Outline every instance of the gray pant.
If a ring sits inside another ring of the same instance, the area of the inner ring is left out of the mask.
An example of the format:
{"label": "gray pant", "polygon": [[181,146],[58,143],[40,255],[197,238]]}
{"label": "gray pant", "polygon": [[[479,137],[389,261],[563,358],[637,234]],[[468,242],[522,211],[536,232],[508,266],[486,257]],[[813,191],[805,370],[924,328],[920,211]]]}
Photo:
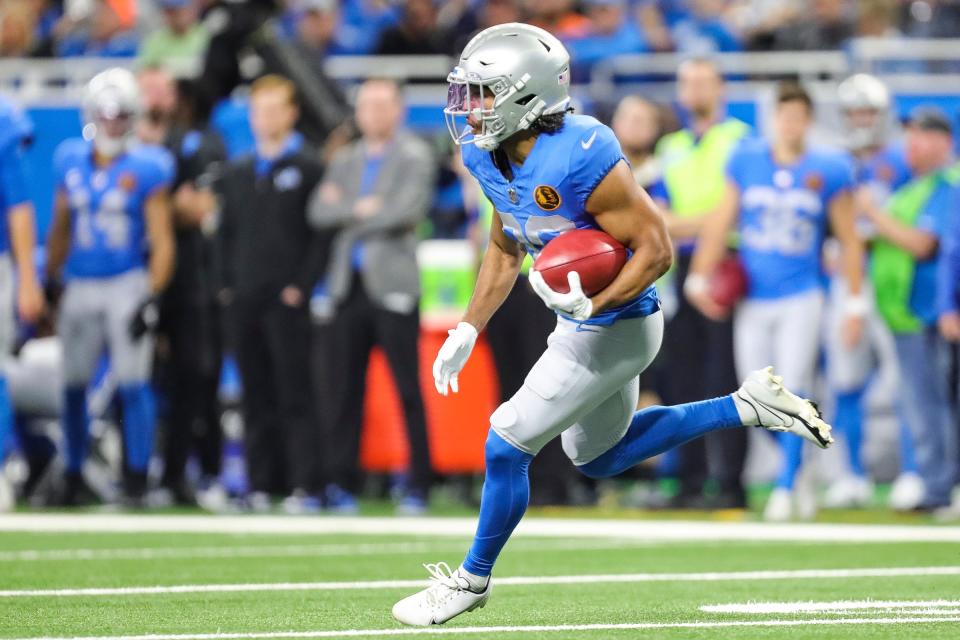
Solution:
{"label": "gray pant", "polygon": [[16,288],[14,280],[14,271],[12,261],[9,253],[2,253],[0,257],[0,354],[5,359],[10,352],[12,347],[16,329],[15,314],[15,294]]}
{"label": "gray pant", "polygon": [[60,313],[58,330],[63,343],[64,365],[64,383],[68,386],[85,386],[92,377],[99,358],[106,346],[110,355],[111,369],[118,385],[147,382],[150,375],[153,351],[153,338],[148,334],[136,341],[131,338],[129,328],[133,316],[149,292],[148,278],[144,270],[134,270],[113,277],[94,279],[79,278],[70,280],[66,288]]}
{"label": "gray pant", "polygon": [[957,434],[948,392],[949,352],[935,327],[929,327],[918,334],[896,334],[895,341],[901,370],[900,407],[903,417],[911,432],[918,466],[926,487],[925,505],[940,506],[949,504],[951,490],[957,478]]}

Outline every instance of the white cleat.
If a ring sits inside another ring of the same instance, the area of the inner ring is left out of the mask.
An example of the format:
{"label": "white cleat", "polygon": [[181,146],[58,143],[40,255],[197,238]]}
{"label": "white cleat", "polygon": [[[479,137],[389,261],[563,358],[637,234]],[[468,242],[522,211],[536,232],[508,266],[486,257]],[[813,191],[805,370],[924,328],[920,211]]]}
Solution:
{"label": "white cleat", "polygon": [[824,506],[829,509],[861,509],[870,505],[873,499],[874,489],[873,483],[869,479],[853,475],[847,475],[837,480],[829,486],[824,497]]}
{"label": "white cleat", "polygon": [[783,488],[777,488],[772,491],[764,509],[763,520],[770,522],[786,522],[791,520],[793,515],[793,496],[790,490]]}
{"label": "white cleat", "polygon": [[751,418],[747,424],[759,426],[772,431],[793,433],[813,443],[824,450],[834,443],[831,433],[831,426],[823,421],[815,404],[808,400],[798,397],[784,387],[782,377],[774,375],[772,366],[751,373],[737,391],[733,395],[740,408],[747,408]]}
{"label": "white cleat", "polygon": [[897,476],[892,485],[889,497],[889,504],[891,508],[897,511],[910,511],[920,506],[924,500],[925,494],[925,485],[922,479],[918,474],[911,472],[905,472]]}
{"label": "white cleat", "polygon": [[441,562],[436,564],[424,564],[430,575],[432,584],[427,588],[396,603],[392,610],[393,618],[404,624],[414,626],[426,626],[442,624],[459,615],[485,606],[490,595],[492,581],[488,579],[486,587],[483,592],[478,593],[470,590],[468,582],[457,572],[452,572],[446,563]]}
{"label": "white cleat", "polygon": [[14,489],[12,484],[5,474],[1,464],[0,467],[0,513],[11,511],[14,509],[16,503]]}

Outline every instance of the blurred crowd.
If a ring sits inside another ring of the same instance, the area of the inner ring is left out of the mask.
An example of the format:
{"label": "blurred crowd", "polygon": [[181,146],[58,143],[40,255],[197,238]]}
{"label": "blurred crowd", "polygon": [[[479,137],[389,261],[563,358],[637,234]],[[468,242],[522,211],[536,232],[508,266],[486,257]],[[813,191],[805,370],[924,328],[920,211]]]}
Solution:
{"label": "blurred crowd", "polygon": [[471,33],[494,24],[521,20],[550,30],[568,46],[580,70],[609,55],[655,51],[675,51],[697,54],[750,50],[841,50],[851,38],[901,35],[909,37],[954,37],[960,30],[960,6],[949,0],[630,0],[290,0],[249,0],[243,3],[222,3],[215,0],[157,0],[151,4],[132,0],[5,0],[0,5],[0,55],[47,57],[100,56],[140,57],[147,63],[163,60],[185,74],[198,67],[209,39],[223,33],[235,4],[257,5],[278,19],[271,27],[290,39],[303,38],[325,54],[457,54]]}
{"label": "blurred crowd", "polygon": [[[161,0],[157,16],[141,16],[124,0],[59,3],[4,0],[0,38],[4,55],[138,55],[137,76],[110,75],[110,91],[92,91],[83,107],[88,127],[154,149],[149,180],[164,197],[141,202],[145,214],[171,221],[140,229],[120,271],[70,262],[70,214],[111,170],[122,190],[131,179],[91,133],[86,141],[104,158],[84,179],[82,154],[57,153],[58,196],[45,267],[47,314],[19,343],[6,374],[18,448],[26,465],[17,492],[37,504],[76,505],[117,498],[132,506],[193,504],[222,509],[355,512],[366,486],[359,459],[368,359],[374,346],[382,349],[397,385],[411,457],[408,471],[386,477],[376,492],[392,495],[401,514],[426,511],[434,481],[418,355],[420,284],[416,248],[425,237],[469,238],[479,251],[496,214],[457,160],[448,140],[424,139],[404,129],[404,87],[391,80],[370,79],[348,94],[316,64],[328,53],[455,53],[484,26],[522,18],[560,35],[581,65],[617,52],[832,49],[859,35],[950,36],[960,32],[960,6],[947,2],[645,2],[589,1],[398,3],[304,0],[278,9],[267,2],[217,3]],[[956,285],[960,280],[960,182],[953,152],[956,117],[928,107],[897,123],[889,92],[878,80],[861,78],[840,85],[843,131],[833,132],[856,175],[846,187],[858,220],[858,237],[896,266],[869,274],[877,290],[898,290],[902,300],[874,299],[868,283],[855,295],[841,276],[843,233],[823,243],[822,263],[809,271],[827,297],[795,332],[776,328],[802,363],[800,390],[820,399],[848,447],[824,491],[802,486],[802,451],[781,451],[744,430],[714,433],[631,473],[641,487],[626,503],[647,508],[745,508],[748,451],[778,477],[765,514],[773,521],[812,515],[820,492],[827,507],[863,507],[875,504],[874,479],[892,479],[866,455],[876,409],[870,391],[883,385],[882,407],[895,413],[897,440],[885,458],[897,458],[890,505],[960,516],[957,402],[956,343],[960,338]],[[775,330],[743,319],[750,310],[734,293],[708,299],[689,279],[711,215],[722,203],[728,161],[741,141],[759,134],[726,112],[724,78],[708,58],[693,57],[678,70],[676,104],[665,105],[630,95],[611,107],[609,120],[638,181],[664,209],[677,249],[677,265],[660,286],[669,322],[662,354],[643,378],[643,403],[675,404],[731,393],[743,375],[742,346]],[[555,320],[522,278],[486,331],[503,399],[511,397],[540,353]],[[532,502],[539,504],[584,504],[603,500],[607,487],[576,475],[556,441],[531,466]],[[241,116],[252,133],[248,153],[236,154],[210,122],[213,103],[251,76],[249,107]],[[108,347],[109,362],[92,357],[88,328],[105,322],[93,344]],[[92,293],[78,294],[77,276],[111,280]],[[781,95],[777,104],[816,104],[801,90]],[[773,346],[755,347],[766,362],[789,369]],[[710,285],[738,288],[735,274]],[[119,495],[112,469],[125,468]],[[791,131],[805,140],[812,120]],[[76,301],[94,299],[102,306],[92,311]],[[844,313],[860,319],[855,337]],[[264,17],[276,36],[261,38]],[[113,423],[122,424],[122,444],[117,443]],[[774,127],[771,146],[787,133]],[[220,373],[226,355],[232,377]]]}

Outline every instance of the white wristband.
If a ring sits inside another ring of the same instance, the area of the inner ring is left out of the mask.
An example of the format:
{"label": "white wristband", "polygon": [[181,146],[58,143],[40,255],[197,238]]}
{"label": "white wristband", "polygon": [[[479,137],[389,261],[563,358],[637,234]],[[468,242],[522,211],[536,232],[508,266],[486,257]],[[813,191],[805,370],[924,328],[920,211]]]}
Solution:
{"label": "white wristband", "polygon": [[696,273],[692,273],[687,276],[683,285],[683,292],[689,295],[696,295],[704,293],[708,290],[708,280],[706,276]]}
{"label": "white wristband", "polygon": [[849,316],[862,317],[868,313],[871,307],[871,304],[868,298],[862,294],[852,295],[845,299],[843,305],[844,313]]}

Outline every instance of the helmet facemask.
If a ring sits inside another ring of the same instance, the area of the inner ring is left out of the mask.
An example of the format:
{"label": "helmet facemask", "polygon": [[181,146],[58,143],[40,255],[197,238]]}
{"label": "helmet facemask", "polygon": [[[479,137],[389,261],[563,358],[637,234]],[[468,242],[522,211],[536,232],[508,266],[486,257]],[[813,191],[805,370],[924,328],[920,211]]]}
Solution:
{"label": "helmet facemask", "polygon": [[[515,103],[514,99],[526,86],[529,79],[528,73],[512,85],[506,78],[498,77],[481,80],[474,75],[465,73],[461,67],[456,67],[448,76],[448,98],[444,113],[448,130],[455,144],[474,144],[481,149],[491,152],[505,139],[517,132],[528,128],[543,112],[544,104],[542,100],[533,101],[522,98]],[[484,107],[490,93],[494,99],[491,108]],[[514,127],[507,126],[510,120],[517,120]],[[475,133],[474,128],[479,124],[479,131]],[[460,117],[465,120],[462,127]]]}
{"label": "helmet facemask", "polygon": [[98,75],[89,84],[83,103],[84,126],[83,133],[85,139],[91,140],[97,153],[108,158],[118,156],[126,150],[135,136],[135,128],[140,112],[139,91],[135,80],[130,72],[120,69],[112,69]]}

